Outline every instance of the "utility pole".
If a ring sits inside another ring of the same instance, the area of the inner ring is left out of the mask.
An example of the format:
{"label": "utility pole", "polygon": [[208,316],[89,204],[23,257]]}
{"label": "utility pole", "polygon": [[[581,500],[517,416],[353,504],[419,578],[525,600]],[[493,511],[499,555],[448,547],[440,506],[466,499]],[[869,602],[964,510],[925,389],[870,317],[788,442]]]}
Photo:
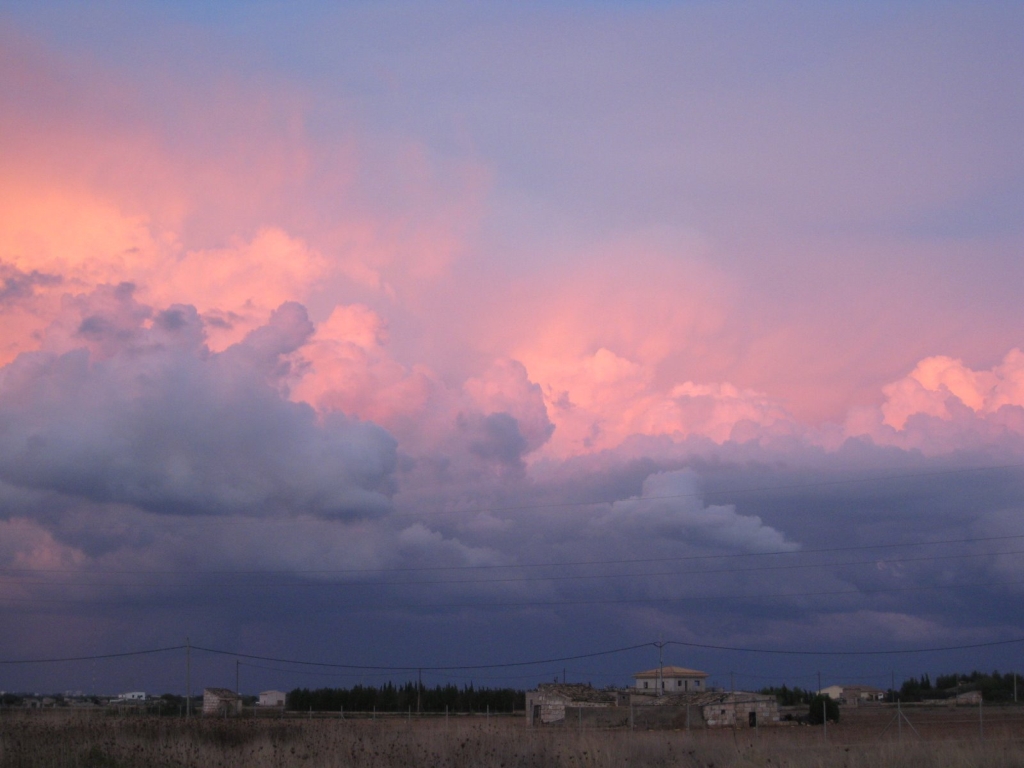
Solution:
{"label": "utility pole", "polygon": [[1017,703],[1017,674],[1015,671],[1013,674],[1013,689],[1014,703]]}
{"label": "utility pole", "polygon": [[186,641],[186,718],[191,717],[191,670],[190,653],[191,651],[190,640],[187,636]]}
{"label": "utility pole", "polygon": [[734,680],[734,672],[730,671],[730,691],[733,692],[735,691]]}
{"label": "utility pole", "polygon": [[820,696],[822,692],[821,677],[821,673],[819,670],[817,674],[818,682],[818,693]]}
{"label": "utility pole", "polygon": [[898,734],[899,742],[902,743],[902,719],[901,704],[901,700],[897,701],[898,709],[897,717],[898,727]]}
{"label": "utility pole", "polygon": [[418,674],[417,701],[417,715],[421,714],[421,703],[422,681],[422,669],[418,669]]}
{"label": "utility pole", "polygon": [[240,695],[240,675],[239,671],[240,665],[240,661],[236,658],[236,695]]}
{"label": "utility pole", "polygon": [[895,700],[895,685],[894,670],[891,670],[891,700]]}
{"label": "utility pole", "polygon": [[659,661],[658,684],[657,695],[661,696],[663,693],[664,684],[663,679],[663,649],[664,643],[659,641],[658,645],[659,653]]}

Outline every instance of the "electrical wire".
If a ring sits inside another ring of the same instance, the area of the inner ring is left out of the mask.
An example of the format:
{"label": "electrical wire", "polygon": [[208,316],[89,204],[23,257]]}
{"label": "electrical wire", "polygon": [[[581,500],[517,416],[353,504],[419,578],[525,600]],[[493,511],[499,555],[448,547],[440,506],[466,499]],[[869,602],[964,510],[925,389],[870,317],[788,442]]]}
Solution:
{"label": "electrical wire", "polygon": [[67,657],[24,659],[0,659],[0,665],[22,665],[90,661],[140,656],[185,650],[264,662],[310,667],[378,672],[427,672],[502,669],[546,665],[622,654],[648,648],[662,648],[666,646],[677,646],[710,650],[762,654],[804,656],[866,656],[918,654],[964,650],[1024,643],[1024,637],[957,645],[904,649],[881,649],[854,651],[833,651],[776,649],[732,646],[676,640],[649,642],[594,652],[526,661],[500,662],[490,664],[452,665],[358,665],[269,656],[238,652],[192,644],[171,646],[133,651]]}
{"label": "electrical wire", "polygon": [[603,651],[530,661],[508,662],[493,664],[431,666],[427,665],[415,666],[396,666],[360,665],[307,661],[240,653],[206,647],[191,645],[191,649],[213,654],[276,663],[284,663],[305,666],[385,672],[390,671],[401,671],[405,672],[418,671],[426,672],[508,668],[545,665],[619,654],[640,649],[654,647],[654,643],[649,642]]}
{"label": "electrical wire", "polygon": [[187,645],[178,645],[159,648],[134,651],[70,657],[34,659],[8,660],[0,660],[0,664],[5,665],[38,664],[90,661],[149,655],[186,649]]}

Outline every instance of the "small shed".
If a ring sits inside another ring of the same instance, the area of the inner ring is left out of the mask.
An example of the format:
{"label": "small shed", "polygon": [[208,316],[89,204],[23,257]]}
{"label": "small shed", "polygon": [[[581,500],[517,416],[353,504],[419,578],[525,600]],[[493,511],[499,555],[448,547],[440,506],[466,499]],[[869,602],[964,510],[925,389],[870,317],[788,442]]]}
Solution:
{"label": "small shed", "polygon": [[202,712],[204,716],[216,716],[227,717],[241,714],[242,708],[242,698],[232,690],[223,688],[205,688],[203,695],[203,708]]}
{"label": "small shed", "polygon": [[613,690],[598,690],[587,684],[546,683],[538,685],[537,689],[526,693],[526,710],[527,724],[530,726],[563,722],[566,717],[566,708],[605,708],[614,707],[625,700],[621,694]]}
{"label": "small shed", "polygon": [[274,690],[260,692],[258,700],[258,706],[263,707],[284,707],[286,700],[286,693]]}
{"label": "small shed", "polygon": [[780,719],[777,699],[773,696],[750,692],[715,692],[702,694],[697,698],[705,724],[709,727],[754,727],[778,724]]}

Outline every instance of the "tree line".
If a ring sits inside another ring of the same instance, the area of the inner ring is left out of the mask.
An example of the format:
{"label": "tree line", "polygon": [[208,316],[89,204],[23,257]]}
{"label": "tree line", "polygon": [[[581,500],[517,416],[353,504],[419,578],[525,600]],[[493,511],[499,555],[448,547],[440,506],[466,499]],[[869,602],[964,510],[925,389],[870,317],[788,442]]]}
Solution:
{"label": "tree line", "polygon": [[[979,690],[984,701],[996,703],[1003,702],[1024,701],[1024,679],[1015,673],[1009,673],[973,671],[969,674],[955,673],[937,676],[933,682],[928,674],[907,678],[897,690],[889,689],[885,691],[885,701],[916,702],[954,698],[958,695]],[[816,695],[816,691],[784,686],[762,688],[759,693],[775,696],[781,706],[798,706],[811,703]]]}
{"label": "tree line", "polygon": [[[979,690],[985,702],[1014,702],[1016,687],[1024,684],[1017,673],[1009,673],[1001,674],[998,670],[987,674],[976,670],[968,674],[958,674],[938,675],[933,683],[927,674],[905,680],[896,694],[901,701],[908,702],[954,698],[960,694]],[[1017,694],[1024,699],[1024,686]]]}
{"label": "tree line", "polygon": [[288,709],[298,711],[371,711],[390,712],[479,713],[489,711],[493,713],[520,711],[525,708],[525,691],[508,688],[476,688],[471,684],[460,687],[453,684],[437,685],[432,688],[412,682],[398,685],[389,682],[378,687],[358,685],[352,688],[294,689],[287,694],[286,705]]}

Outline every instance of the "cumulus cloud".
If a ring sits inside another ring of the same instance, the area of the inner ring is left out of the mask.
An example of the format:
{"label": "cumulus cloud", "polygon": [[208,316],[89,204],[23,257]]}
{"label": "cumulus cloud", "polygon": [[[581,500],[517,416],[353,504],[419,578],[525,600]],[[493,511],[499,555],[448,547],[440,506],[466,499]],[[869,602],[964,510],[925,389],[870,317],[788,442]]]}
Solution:
{"label": "cumulus cloud", "polygon": [[847,434],[868,436],[876,442],[920,450],[935,455],[966,448],[978,448],[987,445],[1002,451],[1019,452],[1024,444],[1024,353],[1015,348],[1008,352],[1000,363],[987,370],[975,371],[958,359],[942,356],[923,358],[908,375],[883,387],[884,400],[879,408],[862,407],[851,409],[845,424]]}
{"label": "cumulus cloud", "polygon": [[327,320],[319,324],[309,341],[294,358],[298,365],[292,389],[292,399],[312,404],[322,413],[347,413],[382,425],[398,438],[403,454],[422,460],[421,467],[432,466],[450,478],[478,473],[481,463],[498,472],[522,472],[525,458],[545,444],[554,431],[539,385],[530,380],[525,367],[516,360],[498,359],[477,376],[470,377],[460,384],[449,384],[425,365],[405,366],[394,358],[388,346],[388,329],[382,317],[364,305],[336,306]]}
{"label": "cumulus cloud", "polygon": [[1009,351],[1000,364],[987,371],[975,371],[959,360],[941,356],[931,357],[921,360],[909,375],[882,388],[886,398],[882,408],[884,423],[898,430],[903,429],[911,415],[921,414],[950,420],[952,416],[948,404],[952,398],[978,414],[988,416],[996,413],[1005,406],[1024,407],[1024,353],[1015,348]]}
{"label": "cumulus cloud", "polygon": [[765,524],[759,517],[738,514],[734,505],[705,505],[698,490],[698,479],[692,469],[653,473],[644,480],[639,497],[613,502],[608,513],[595,519],[594,526],[617,528],[635,538],[647,536],[664,541],[682,542],[699,547],[724,547],[729,549],[754,552],[778,552],[795,551],[799,545],[786,539],[784,534]]}
{"label": "cumulus cloud", "polygon": [[354,517],[380,514],[388,509],[395,465],[395,441],[381,428],[337,414],[319,420],[311,407],[282,398],[281,388],[290,371],[287,358],[313,331],[301,305],[285,304],[272,315],[269,322],[219,354],[205,347],[203,324],[194,307],[177,305],[158,312],[136,302],[131,286],[124,285],[69,299],[42,351],[23,354],[0,371],[0,476],[9,483],[95,501],[130,504],[154,512],[180,514],[305,514],[328,517]]}

